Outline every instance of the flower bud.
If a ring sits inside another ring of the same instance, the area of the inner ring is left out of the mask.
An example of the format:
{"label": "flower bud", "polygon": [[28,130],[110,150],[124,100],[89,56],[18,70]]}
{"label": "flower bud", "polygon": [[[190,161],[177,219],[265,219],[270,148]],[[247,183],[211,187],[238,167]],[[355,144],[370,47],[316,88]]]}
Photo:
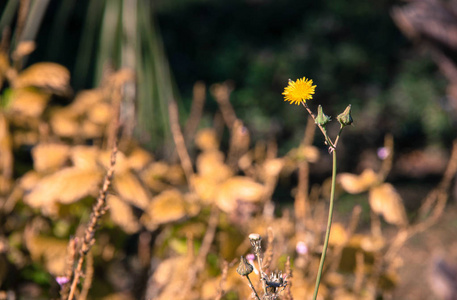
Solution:
{"label": "flower bud", "polygon": [[349,125],[350,125],[354,122],[353,121],[351,114],[351,105],[348,105],[344,112],[338,115],[337,118],[337,119],[339,122],[343,127]]}
{"label": "flower bud", "polygon": [[248,262],[243,256],[241,256],[241,260],[236,272],[242,276],[246,276],[253,272],[253,266],[250,264]]}
{"label": "flower bud", "polygon": [[318,114],[315,120],[315,123],[322,126],[323,127],[325,127],[327,123],[328,123],[331,121],[331,117],[328,116],[323,113],[323,110],[321,105],[319,105],[318,108]]}

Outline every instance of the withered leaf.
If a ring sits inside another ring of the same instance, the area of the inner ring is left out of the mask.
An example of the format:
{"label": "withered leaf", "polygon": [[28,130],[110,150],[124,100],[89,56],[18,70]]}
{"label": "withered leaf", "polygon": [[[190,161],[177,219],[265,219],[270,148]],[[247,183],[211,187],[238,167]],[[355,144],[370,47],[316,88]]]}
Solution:
{"label": "withered leaf", "polygon": [[385,183],[379,186],[371,188],[369,194],[369,203],[372,210],[377,214],[382,215],[387,222],[394,225],[400,226],[404,226],[408,224],[408,221],[402,199],[396,190],[390,183]]}

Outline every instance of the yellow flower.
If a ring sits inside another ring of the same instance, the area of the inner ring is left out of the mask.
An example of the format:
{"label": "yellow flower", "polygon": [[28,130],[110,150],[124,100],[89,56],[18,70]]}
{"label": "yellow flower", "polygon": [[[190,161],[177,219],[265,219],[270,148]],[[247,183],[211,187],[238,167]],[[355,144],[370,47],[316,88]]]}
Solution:
{"label": "yellow flower", "polygon": [[312,95],[315,93],[315,89],[316,85],[312,85],[313,81],[304,77],[293,81],[289,79],[289,85],[285,89],[283,94],[285,99],[284,101],[288,101],[292,104],[296,104],[298,105],[302,102],[306,103],[306,100],[312,99]]}

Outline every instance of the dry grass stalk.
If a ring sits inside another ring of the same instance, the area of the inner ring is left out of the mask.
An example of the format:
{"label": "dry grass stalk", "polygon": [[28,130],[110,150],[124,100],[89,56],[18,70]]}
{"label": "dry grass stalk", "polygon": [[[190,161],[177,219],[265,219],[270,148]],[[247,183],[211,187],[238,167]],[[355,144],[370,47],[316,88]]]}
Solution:
{"label": "dry grass stalk", "polygon": [[150,232],[140,232],[139,238],[138,251],[138,256],[140,263],[142,267],[146,268],[149,266],[151,255],[151,249],[150,244],[152,237]]}
{"label": "dry grass stalk", "polygon": [[94,272],[93,260],[93,256],[92,252],[87,253],[85,273],[83,286],[81,290],[80,297],[79,295],[78,300],[83,300],[87,299],[87,296],[89,291],[92,284]]}
{"label": "dry grass stalk", "polygon": [[191,160],[186,147],[185,142],[179,123],[179,118],[178,107],[175,101],[171,99],[168,106],[169,118],[170,126],[174,142],[175,142],[177,152],[180,159],[181,164],[187,179],[189,183],[191,178],[194,173]]}
{"label": "dry grass stalk", "polygon": [[293,297],[291,291],[292,283],[292,279],[293,275],[291,266],[290,261],[290,256],[288,256],[287,259],[285,266],[285,272],[287,276],[288,279],[288,283],[285,289],[285,300],[293,300]]}
{"label": "dry grass stalk", "polygon": [[249,149],[249,144],[250,140],[248,131],[241,120],[236,119],[233,124],[232,130],[231,131],[231,135],[229,148],[227,156],[227,164],[236,172],[238,168],[238,162],[240,158],[243,154],[247,153]]}
{"label": "dry grass stalk", "polygon": [[267,233],[267,247],[264,254],[263,264],[262,267],[265,273],[269,273],[271,264],[273,259],[274,252],[273,251],[274,233],[272,228],[268,226]]}
{"label": "dry grass stalk", "polygon": [[210,90],[213,96],[219,105],[220,110],[223,118],[227,127],[231,130],[235,121],[237,119],[235,111],[229,100],[231,92],[233,89],[228,82],[225,82],[221,84],[214,84]]}
{"label": "dry grass stalk", "polygon": [[[76,259],[77,249],[77,238],[71,238],[68,245],[67,250],[67,257],[66,268],[64,276],[69,279],[72,277],[73,271],[73,267]],[[68,295],[70,287],[69,281],[68,283],[63,284],[60,291],[61,299],[62,300],[68,299]]]}
{"label": "dry grass stalk", "polygon": [[79,257],[77,265],[73,273],[73,278],[68,298],[68,300],[73,300],[77,287],[79,280],[82,275],[82,269],[85,258],[95,242],[95,234],[98,224],[98,222],[105,213],[107,209],[106,204],[106,196],[114,174],[114,170],[116,161],[117,147],[117,142],[115,142],[111,155],[110,165],[104,179],[102,188],[94,206],[93,206],[91,215],[86,230],[85,230],[83,242],[79,250]]}
{"label": "dry grass stalk", "polygon": [[199,81],[194,84],[193,91],[193,99],[189,117],[186,123],[184,131],[184,135],[186,143],[189,143],[193,138],[197,129],[198,125],[200,122],[203,111],[204,106],[206,99],[206,85],[201,81]]}
{"label": "dry grass stalk", "polygon": [[221,278],[220,282],[217,297],[216,295],[215,300],[220,300],[225,293],[225,285],[227,280],[227,276],[228,272],[229,264],[228,262],[224,260],[222,264],[222,268]]}
{"label": "dry grass stalk", "polygon": [[355,294],[359,293],[363,285],[363,283],[365,276],[364,255],[363,251],[357,251],[356,254],[355,278],[353,288]]}

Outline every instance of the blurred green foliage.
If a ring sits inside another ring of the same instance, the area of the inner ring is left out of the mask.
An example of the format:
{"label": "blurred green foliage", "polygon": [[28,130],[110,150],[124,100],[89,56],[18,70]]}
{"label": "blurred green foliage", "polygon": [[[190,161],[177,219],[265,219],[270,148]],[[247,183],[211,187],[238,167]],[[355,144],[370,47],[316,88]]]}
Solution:
{"label": "blurred green foliage", "polygon": [[[183,114],[190,108],[193,83],[201,79],[209,85],[231,79],[236,86],[231,99],[235,109],[253,133],[254,139],[276,136],[282,145],[298,143],[302,136],[305,122],[302,110],[283,104],[281,93],[289,78],[310,77],[317,85],[316,95],[309,105],[322,104],[329,115],[336,115],[350,102],[353,107],[357,134],[363,136],[365,145],[378,146],[385,132],[393,132],[398,140],[448,145],[452,134],[452,121],[450,112],[446,110],[444,94],[446,83],[426,54],[418,52],[396,27],[390,16],[390,9],[399,2],[388,0],[369,2],[335,0],[331,1],[211,0],[183,0],[150,2],[141,0],[81,1],[50,1],[37,38],[38,48],[31,56],[29,63],[46,60],[59,62],[70,68],[76,89],[92,87],[99,80],[103,64],[110,58],[117,68],[125,65],[122,55],[126,45],[135,48],[136,65],[139,84],[137,108],[139,125],[152,132],[150,139],[163,139],[168,137],[166,112],[163,106],[171,95],[182,97]],[[207,101],[206,110],[212,113],[218,108],[214,101]],[[136,25],[136,36],[129,36],[123,28]],[[139,8],[133,15],[124,8],[133,3]],[[162,144],[164,140],[153,142],[156,146]],[[158,134],[160,127],[166,134]],[[169,62],[171,73],[166,70]],[[161,49],[162,41],[165,53]]]}

